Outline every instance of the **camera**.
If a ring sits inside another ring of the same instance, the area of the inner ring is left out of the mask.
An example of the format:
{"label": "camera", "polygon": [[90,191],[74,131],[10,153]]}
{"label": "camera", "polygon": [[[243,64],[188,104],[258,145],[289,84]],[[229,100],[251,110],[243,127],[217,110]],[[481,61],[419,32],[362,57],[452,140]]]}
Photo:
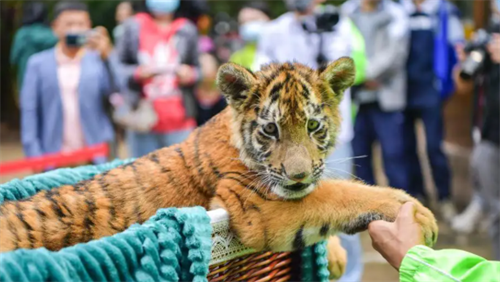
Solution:
{"label": "camera", "polygon": [[93,28],[92,30],[84,32],[73,32],[66,34],[65,38],[65,42],[68,47],[80,47],[86,44],[89,36],[91,36],[95,31]]}
{"label": "camera", "polygon": [[87,38],[87,34],[85,33],[69,33],[71,34],[67,34],[65,38],[65,42],[68,47],[80,47],[86,44]]}
{"label": "camera", "polygon": [[337,8],[331,5],[325,5],[327,6],[317,7],[319,8],[315,11],[316,31],[316,32],[320,33],[325,32],[332,32],[339,21],[340,17]]}
{"label": "camera", "polygon": [[313,15],[314,19],[314,27],[312,27],[305,22],[302,23],[303,29],[310,33],[317,33],[332,32],[339,21],[340,17],[337,8],[331,5],[327,5],[325,6],[320,6],[316,8]]}
{"label": "camera", "polygon": [[[304,23],[302,25],[305,30],[311,33],[316,33],[329,32],[333,31],[335,26],[339,21],[340,16],[338,11],[336,7],[331,5],[322,5],[315,7],[314,15],[315,28],[312,28]],[[312,0],[286,0],[287,8],[292,11],[296,11],[300,13],[306,13],[310,9],[313,2]]]}
{"label": "camera", "polygon": [[469,80],[475,76],[483,68],[488,56],[487,52],[486,47],[490,41],[490,36],[485,30],[481,29],[477,31],[475,38],[472,41],[467,43],[464,47],[464,52],[468,53],[467,57],[461,66],[460,77],[463,79]]}
{"label": "camera", "polygon": [[[465,80],[469,80],[476,76],[480,71],[484,69],[485,64],[490,61],[489,55],[487,51],[487,46],[490,42],[491,38],[491,34],[483,29],[479,29],[474,37],[475,38],[464,46],[464,51],[468,54],[466,59],[461,65],[460,77]],[[498,24],[493,27],[492,32],[496,33],[500,33],[500,25]]]}

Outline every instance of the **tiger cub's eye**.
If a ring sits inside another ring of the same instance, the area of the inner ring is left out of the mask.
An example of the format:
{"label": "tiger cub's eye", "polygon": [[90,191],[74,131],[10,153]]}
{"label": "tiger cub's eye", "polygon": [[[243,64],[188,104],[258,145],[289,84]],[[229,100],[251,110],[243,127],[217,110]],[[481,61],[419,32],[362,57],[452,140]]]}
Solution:
{"label": "tiger cub's eye", "polygon": [[273,136],[277,135],[278,131],[277,125],[276,124],[271,122],[272,123],[267,123],[263,128],[264,133],[267,133],[265,134]]}
{"label": "tiger cub's eye", "polygon": [[309,132],[312,132],[318,129],[320,125],[319,121],[311,119],[312,120],[309,120],[307,124],[307,128]]}

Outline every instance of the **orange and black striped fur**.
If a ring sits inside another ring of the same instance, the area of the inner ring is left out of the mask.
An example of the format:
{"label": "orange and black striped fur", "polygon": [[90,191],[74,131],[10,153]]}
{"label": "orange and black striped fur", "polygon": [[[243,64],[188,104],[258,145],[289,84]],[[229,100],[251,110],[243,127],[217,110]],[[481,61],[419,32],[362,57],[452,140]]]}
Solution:
{"label": "orange and black striped fur", "polygon": [[354,68],[352,59],[342,58],[317,71],[296,63],[272,64],[255,73],[232,63],[221,66],[218,75],[218,84],[231,106],[202,127],[195,130],[184,143],[153,152],[130,163],[96,176],[90,180],[41,192],[25,200],[5,203],[0,207],[0,251],[8,251],[20,248],[44,247],[53,250],[117,233],[137,222],[144,222],[160,208],[193,206],[222,207],[229,211],[233,228],[244,244],[257,250],[283,251],[302,248],[338,232],[353,233],[365,230],[369,222],[379,219],[394,220],[401,205],[409,200],[416,203],[416,221],[421,224],[426,243],[431,246],[437,238],[437,228],[433,214],[415,200],[400,190],[368,186],[358,182],[322,178],[326,155],[333,150],[340,123],[338,107],[345,89],[352,85],[354,78]]}

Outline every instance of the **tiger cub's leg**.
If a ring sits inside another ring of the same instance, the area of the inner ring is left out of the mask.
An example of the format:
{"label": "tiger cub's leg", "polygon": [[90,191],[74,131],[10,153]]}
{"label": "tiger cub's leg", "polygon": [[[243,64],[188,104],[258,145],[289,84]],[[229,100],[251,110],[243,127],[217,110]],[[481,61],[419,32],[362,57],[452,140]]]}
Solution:
{"label": "tiger cub's leg", "polygon": [[327,249],[328,267],[330,274],[330,279],[337,279],[341,277],[344,273],[347,265],[347,252],[342,246],[340,242],[340,238],[337,236],[332,236],[328,238],[327,245]]}
{"label": "tiger cub's leg", "polygon": [[356,182],[343,180],[327,180],[319,183],[317,188],[307,196],[299,200],[275,200],[265,199],[262,194],[256,193],[232,181],[221,181],[218,186],[217,195],[214,200],[229,212],[232,227],[239,237],[242,243],[257,250],[285,251],[299,249],[320,241],[337,232],[352,234],[366,230],[369,223],[374,220],[381,220],[394,221],[400,208],[405,202],[412,201],[416,206],[415,219],[422,227],[425,243],[430,246],[434,244],[437,239],[437,225],[433,214],[415,199],[400,190],[389,188],[375,187]]}

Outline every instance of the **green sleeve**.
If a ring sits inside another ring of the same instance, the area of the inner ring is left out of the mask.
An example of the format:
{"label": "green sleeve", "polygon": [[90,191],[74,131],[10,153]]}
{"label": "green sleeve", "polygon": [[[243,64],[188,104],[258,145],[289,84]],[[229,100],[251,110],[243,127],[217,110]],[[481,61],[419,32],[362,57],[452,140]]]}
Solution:
{"label": "green sleeve", "polygon": [[243,60],[242,55],[240,51],[236,51],[230,56],[229,61],[230,62],[235,63],[241,65],[243,64]]}
{"label": "green sleeve", "polygon": [[244,48],[236,52],[230,57],[229,61],[240,65],[249,69],[253,69],[254,59],[255,61],[256,48],[255,44],[247,44]]}
{"label": "green sleeve", "polygon": [[478,256],[464,251],[452,249],[436,251],[424,246],[419,246],[412,247],[403,260],[399,270],[401,282],[433,281],[446,282],[450,281],[471,282],[500,282],[500,261],[490,261]]}

